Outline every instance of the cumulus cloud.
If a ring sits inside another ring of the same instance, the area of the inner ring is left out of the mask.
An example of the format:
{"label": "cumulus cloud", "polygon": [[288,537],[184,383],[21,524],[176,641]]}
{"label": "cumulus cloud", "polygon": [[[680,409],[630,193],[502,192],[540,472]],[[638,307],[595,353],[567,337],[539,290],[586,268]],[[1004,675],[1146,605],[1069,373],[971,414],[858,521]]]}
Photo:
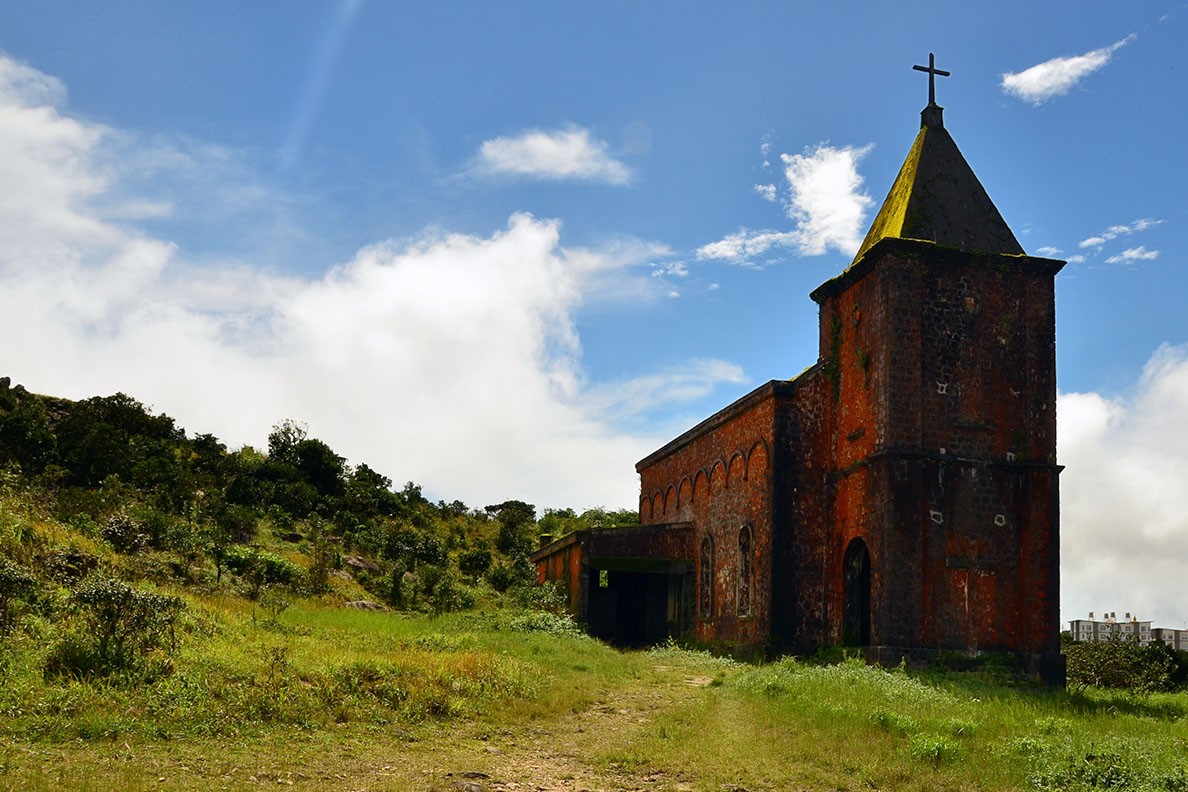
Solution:
{"label": "cumulus cloud", "polygon": [[542,180],[573,180],[601,182],[616,185],[629,184],[632,175],[629,167],[609,154],[607,144],[592,137],[590,131],[576,126],[558,130],[530,130],[513,137],[499,137],[482,142],[473,169],[481,175],[496,176],[511,176]]}
{"label": "cumulus cloud", "polygon": [[1017,73],[1006,73],[1002,75],[1001,86],[1006,93],[1036,106],[1054,97],[1066,94],[1082,80],[1105,66],[1117,50],[1137,38],[1132,34],[1114,44],[1079,55],[1053,58]]}
{"label": "cumulus cloud", "polygon": [[856,253],[862,241],[865,228],[866,212],[874,201],[862,190],[863,180],[856,166],[872,148],[873,144],[861,147],[848,146],[837,148],[822,143],[798,155],[781,155],[790,191],[788,216],[796,222],[797,247],[805,255],[821,255],[830,247],[850,256]]}
{"label": "cumulus cloud", "polygon": [[1132,395],[1111,399],[1096,393],[1066,393],[1059,396],[1059,462],[1067,467],[1061,475],[1062,618],[1084,618],[1089,611],[1127,611],[1155,620],[1159,626],[1188,628],[1188,603],[1183,590],[1183,563],[1188,554],[1188,487],[1184,487],[1184,471],[1188,469],[1188,424],[1181,419],[1188,410],[1188,347],[1163,346],[1150,358]]}
{"label": "cumulus cloud", "polygon": [[[630,505],[638,496],[633,463],[667,438],[622,429],[633,403],[586,381],[575,315],[582,303],[666,249],[643,241],[619,240],[599,250],[564,247],[559,222],[516,213],[505,228],[483,236],[431,230],[413,238],[378,242],[314,276],[294,277],[246,262],[193,262],[182,244],[109,219],[104,210],[110,195],[130,198],[120,171],[121,132],[69,117],[62,85],[35,70],[0,56],[0,265],[0,337],[21,341],[5,345],[4,373],[33,390],[76,398],[122,390],[171,415],[191,431],[212,432],[231,445],[263,443],[270,425],[285,417],[309,423],[311,432],[354,461],[367,463],[398,481],[415,480],[432,492],[478,505],[517,496],[544,505]],[[735,368],[698,363],[621,384],[624,393],[647,391],[671,400],[739,378]]]}
{"label": "cumulus cloud", "polygon": [[[755,260],[775,249],[788,249],[801,256],[822,255],[832,248],[848,256],[856,253],[865,232],[867,211],[874,202],[863,190],[863,179],[856,166],[874,145],[838,147],[821,143],[796,155],[781,154],[788,195],[784,203],[787,215],[796,224],[792,231],[742,229],[717,241],[701,246],[696,252],[698,259],[717,259],[739,264],[760,264]],[[754,185],[754,191],[767,200],[776,200],[776,185]]]}
{"label": "cumulus cloud", "polygon": [[1111,256],[1106,259],[1106,263],[1114,264],[1117,263],[1129,263],[1137,261],[1154,260],[1159,256],[1160,251],[1156,250],[1147,250],[1144,245],[1139,247],[1127,249],[1116,255]]}

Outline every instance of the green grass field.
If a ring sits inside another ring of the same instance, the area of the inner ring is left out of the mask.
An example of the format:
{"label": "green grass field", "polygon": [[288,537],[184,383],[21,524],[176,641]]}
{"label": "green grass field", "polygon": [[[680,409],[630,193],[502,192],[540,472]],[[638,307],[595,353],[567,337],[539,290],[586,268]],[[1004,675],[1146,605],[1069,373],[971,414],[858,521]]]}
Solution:
{"label": "green grass field", "polygon": [[152,677],[85,680],[43,674],[44,652],[34,624],[2,645],[0,700],[0,787],[18,789],[194,789],[292,786],[313,789],[575,789],[896,789],[1188,789],[1188,694],[1055,693],[985,675],[935,675],[871,668],[853,660],[826,667],[787,660],[756,667],[675,648],[623,654],[576,632],[566,620],[544,613],[508,610],[477,611],[432,618],[348,610],[305,600],[269,610],[235,596],[190,596],[174,656],[162,659]]}

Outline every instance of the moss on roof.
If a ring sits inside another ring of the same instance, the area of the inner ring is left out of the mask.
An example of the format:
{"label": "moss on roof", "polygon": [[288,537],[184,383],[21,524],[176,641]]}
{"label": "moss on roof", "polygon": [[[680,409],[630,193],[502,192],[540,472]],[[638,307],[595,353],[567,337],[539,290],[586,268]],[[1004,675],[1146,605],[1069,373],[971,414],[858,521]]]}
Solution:
{"label": "moss on roof", "polygon": [[1024,254],[1023,250],[943,125],[927,123],[922,126],[902,167],[854,260],[858,261],[875,243],[884,238],[914,239],[962,249],[1005,254]]}

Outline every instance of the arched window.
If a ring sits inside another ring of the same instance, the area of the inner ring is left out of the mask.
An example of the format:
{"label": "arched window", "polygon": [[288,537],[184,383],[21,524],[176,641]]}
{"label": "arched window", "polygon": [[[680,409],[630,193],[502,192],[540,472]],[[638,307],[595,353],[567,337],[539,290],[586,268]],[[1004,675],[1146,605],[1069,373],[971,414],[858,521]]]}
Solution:
{"label": "arched window", "polygon": [[738,581],[738,595],[737,600],[739,616],[751,616],[753,587],[753,533],[750,525],[744,525],[739,532],[738,547],[739,556]]}
{"label": "arched window", "polygon": [[701,545],[699,592],[699,600],[701,619],[712,619],[713,611],[714,568],[713,549],[712,537],[706,536]]}

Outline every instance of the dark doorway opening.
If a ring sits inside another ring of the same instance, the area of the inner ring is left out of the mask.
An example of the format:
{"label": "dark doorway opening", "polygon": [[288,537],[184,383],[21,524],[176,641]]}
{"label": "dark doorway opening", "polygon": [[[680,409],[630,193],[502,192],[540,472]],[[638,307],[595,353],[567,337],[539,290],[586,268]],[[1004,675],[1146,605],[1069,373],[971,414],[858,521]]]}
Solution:
{"label": "dark doorway opening", "polygon": [[[670,637],[677,637],[689,628],[689,595],[691,574],[683,568],[678,570],[670,563],[655,565],[666,567],[656,571],[638,571],[634,569],[605,569],[606,566],[628,566],[617,558],[619,563],[602,563],[603,568],[592,567],[589,572],[587,624],[590,634],[619,646],[640,647],[662,643]],[[652,565],[633,560],[635,567]]]}
{"label": "dark doorway opening", "polygon": [[848,545],[843,562],[843,582],[844,600],[842,634],[843,644],[847,646],[865,646],[870,644],[871,636],[871,565],[869,552],[864,540],[856,538]]}

